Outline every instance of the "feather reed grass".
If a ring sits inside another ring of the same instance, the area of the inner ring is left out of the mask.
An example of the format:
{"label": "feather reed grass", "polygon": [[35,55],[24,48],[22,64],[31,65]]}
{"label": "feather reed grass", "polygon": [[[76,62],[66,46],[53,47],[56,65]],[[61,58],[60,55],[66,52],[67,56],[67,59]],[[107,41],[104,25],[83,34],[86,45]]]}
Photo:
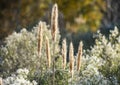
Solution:
{"label": "feather reed grass", "polygon": [[3,82],[1,77],[0,80],[0,85],[3,85]]}
{"label": "feather reed grass", "polygon": [[66,39],[63,39],[62,46],[62,55],[63,61],[62,64],[64,70],[66,66],[66,60],[67,52]]}
{"label": "feather reed grass", "polygon": [[70,67],[70,71],[72,78],[74,74],[74,50],[72,42],[70,44],[69,53],[69,57]]}
{"label": "feather reed grass", "polygon": [[49,40],[47,36],[46,37],[46,52],[47,58],[48,68],[50,68],[51,64],[51,58],[50,51]]}
{"label": "feather reed grass", "polygon": [[[54,4],[53,8],[52,8],[51,21],[51,33],[54,47],[53,54],[54,55],[56,53],[54,53],[56,49],[56,43],[55,45],[56,41],[56,35],[58,31],[58,8],[57,4]],[[55,77],[55,59],[54,61],[55,56],[53,59],[53,85],[54,85]]]}
{"label": "feather reed grass", "polygon": [[82,54],[83,45],[81,41],[79,44],[78,52],[77,61],[77,71],[79,71],[81,66],[81,62]]}
{"label": "feather reed grass", "polygon": [[56,35],[58,28],[58,8],[57,4],[55,4],[52,9],[51,20],[51,32],[53,41],[56,41]]}
{"label": "feather reed grass", "polygon": [[41,57],[41,53],[42,45],[43,37],[42,32],[43,34],[42,29],[43,25],[41,21],[40,20],[38,31],[38,56]]}

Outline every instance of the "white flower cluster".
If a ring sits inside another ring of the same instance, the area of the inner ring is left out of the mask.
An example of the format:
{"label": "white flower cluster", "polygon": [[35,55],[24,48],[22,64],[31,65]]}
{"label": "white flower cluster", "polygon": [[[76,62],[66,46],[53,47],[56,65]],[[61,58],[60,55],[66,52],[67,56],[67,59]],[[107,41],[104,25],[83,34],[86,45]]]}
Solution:
{"label": "white flower cluster", "polygon": [[37,83],[34,79],[32,82],[27,79],[27,76],[29,72],[27,69],[18,69],[16,73],[17,74],[12,74],[12,76],[8,77],[5,79],[3,79],[3,85],[37,85]]}

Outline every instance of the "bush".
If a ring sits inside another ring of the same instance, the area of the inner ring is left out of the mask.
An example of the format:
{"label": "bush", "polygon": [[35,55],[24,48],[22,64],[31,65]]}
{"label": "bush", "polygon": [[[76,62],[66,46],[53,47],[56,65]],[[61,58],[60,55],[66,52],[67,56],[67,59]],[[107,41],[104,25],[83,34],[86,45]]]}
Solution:
{"label": "bush", "polygon": [[[3,47],[1,47],[0,54],[3,61],[1,62],[0,66],[1,66],[0,70],[3,75],[4,73],[4,76],[10,74],[8,73],[14,72],[19,68],[26,68],[30,70],[33,70],[40,67],[40,63],[40,59],[37,52],[38,48],[37,45],[38,41],[37,34],[38,27],[37,27],[31,32],[29,32],[25,29],[21,30],[21,32],[19,33],[14,32],[13,34],[6,38],[6,45]],[[53,53],[53,50],[52,50],[54,46],[53,47],[52,40],[51,31],[47,29],[47,27],[44,22],[43,25],[43,41],[45,42],[46,41],[45,38],[46,34],[50,40],[48,41],[50,41],[51,53]],[[43,65],[44,66],[45,61],[44,61],[46,58],[46,53],[45,51],[46,45],[44,42],[42,47],[43,48],[41,54],[42,52],[41,56],[42,54],[43,61],[41,61],[41,62]],[[60,36],[58,34],[57,40],[58,38],[56,45],[57,47],[58,45]],[[56,53],[59,52],[59,46],[56,51]]]}
{"label": "bush", "polygon": [[97,38],[96,43],[90,52],[90,55],[93,56],[97,56],[97,58],[101,58],[104,63],[101,67],[100,65],[99,71],[102,72],[103,75],[110,81],[112,85],[115,84],[113,85],[118,85],[120,82],[119,83],[120,75],[120,70],[119,72],[120,68],[120,57],[119,59],[120,55],[120,34],[116,26],[115,29],[112,31],[110,31],[111,33],[107,39],[104,35],[103,35],[100,33],[99,32],[98,39]]}
{"label": "bush", "polygon": [[26,69],[18,69],[16,72],[16,74],[12,74],[12,76],[8,77],[5,79],[3,79],[3,85],[37,85],[37,82],[36,81],[32,81],[32,82],[28,80],[27,76],[28,76],[29,71]]}

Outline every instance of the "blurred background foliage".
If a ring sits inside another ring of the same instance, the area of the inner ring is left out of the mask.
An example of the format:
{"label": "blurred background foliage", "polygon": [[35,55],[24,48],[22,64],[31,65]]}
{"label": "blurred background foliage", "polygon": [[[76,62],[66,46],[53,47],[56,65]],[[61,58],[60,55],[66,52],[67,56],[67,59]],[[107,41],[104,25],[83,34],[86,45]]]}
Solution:
{"label": "blurred background foliage", "polygon": [[0,19],[1,17],[0,24],[0,38],[1,38],[5,36],[7,35],[5,34],[10,34],[13,30],[18,29],[18,30],[24,27],[26,27],[32,24],[37,21],[38,21],[39,18],[44,15],[45,12],[48,8],[49,0],[0,0]]}
{"label": "blurred background foliage", "polygon": [[28,28],[26,29],[31,30],[33,26],[34,26],[41,20],[47,22],[47,24],[50,24],[51,10],[52,7],[54,3],[57,3],[58,4],[59,12],[59,25],[60,31],[62,34],[62,39],[64,36],[66,36],[69,43],[71,40],[75,43],[73,43],[77,48],[78,44],[77,41],[83,40],[83,42],[87,44],[86,47],[90,47],[89,46],[94,44],[93,33],[100,29],[102,33],[107,34],[108,34],[109,30],[113,28],[114,28],[115,24],[119,29],[120,15],[120,0],[0,0],[0,45],[1,43],[2,38],[3,39],[14,31],[20,32],[19,31],[23,28]]}
{"label": "blurred background foliage", "polygon": [[63,12],[61,13],[64,13],[66,24],[67,27],[65,27],[73,32],[82,31],[80,32],[85,32],[90,31],[95,32],[99,26],[103,15],[101,11],[102,10],[106,11],[104,10],[106,9],[105,6],[106,5],[104,0],[63,0],[65,1],[58,0],[54,0],[54,2],[57,2],[60,10]]}
{"label": "blurred background foliage", "polygon": [[35,25],[33,24],[37,22],[41,19],[45,20],[49,22],[50,22],[49,20],[50,16],[51,8],[54,3],[57,3],[60,11],[63,17],[59,17],[62,18],[64,17],[64,19],[62,19],[64,23],[62,27],[64,27],[73,32],[78,32],[76,31],[83,32],[92,31],[96,31],[100,24],[100,22],[102,18],[103,14],[102,15],[101,10],[105,10],[106,9],[105,6],[106,5],[104,0],[0,0],[0,19],[1,17],[0,24],[0,36],[1,38],[5,36],[7,35],[5,34],[9,34],[15,29],[19,29],[25,27]]}

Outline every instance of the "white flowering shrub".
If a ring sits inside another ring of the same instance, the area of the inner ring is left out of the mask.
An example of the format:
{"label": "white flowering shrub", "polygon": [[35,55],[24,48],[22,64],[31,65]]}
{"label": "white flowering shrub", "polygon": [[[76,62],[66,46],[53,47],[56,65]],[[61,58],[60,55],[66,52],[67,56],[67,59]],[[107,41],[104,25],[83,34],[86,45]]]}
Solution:
{"label": "white flowering shrub", "polygon": [[[91,59],[96,61],[98,62],[92,62],[92,64],[94,63],[94,65],[92,65],[94,69],[95,69],[96,65],[97,67],[97,71],[99,71],[100,75],[99,74],[99,78],[102,73],[102,76],[104,76],[102,80],[105,79],[106,79],[110,82],[103,85],[118,85],[120,82],[119,83],[120,79],[120,33],[117,28],[116,26],[115,28],[112,32],[111,30],[111,33],[108,38],[103,35],[100,33],[98,33],[98,39],[97,37],[96,42],[94,46],[94,47],[91,48],[91,50],[88,50],[90,51],[86,54],[84,55],[89,55]],[[96,73],[95,71],[94,74]],[[97,80],[99,80],[98,78]]]}
{"label": "white flowering shrub", "polygon": [[85,54],[82,56],[82,62],[80,63],[82,63],[79,75],[75,76],[76,80],[75,84],[78,85],[109,85],[110,84],[109,80],[105,77],[103,75],[100,71],[99,73],[99,66],[103,65],[104,63],[101,58],[99,58],[96,56],[90,56],[87,54],[85,53],[88,53],[84,51]]}
{"label": "white flowering shrub", "polygon": [[[50,49],[51,53],[53,53],[54,45],[53,46],[52,41],[51,30],[48,30],[48,28],[44,22],[43,25],[43,42],[41,56],[42,54],[41,58],[43,58],[41,61],[38,55],[38,45],[37,47],[38,41],[38,35],[37,37],[38,30],[38,26],[34,28],[32,32],[27,31],[26,29],[22,29],[20,33],[18,33],[14,32],[13,34],[8,36],[6,39],[6,45],[2,47],[1,47],[0,51],[0,55],[2,59],[2,62],[0,64],[1,68],[0,66],[0,71],[1,71],[0,75],[5,75],[3,76],[10,74],[8,73],[14,72],[19,68],[26,68],[30,70],[32,70],[39,69],[40,67],[40,63],[45,67],[42,69],[45,69],[46,63],[45,59],[46,60],[47,60],[46,57],[46,53],[45,48],[46,50],[46,46],[45,41],[46,43],[45,37],[46,35],[49,39],[50,43]],[[58,33],[57,38],[57,43],[56,41],[57,50],[55,50],[55,53],[58,53],[59,52],[59,48],[58,44],[59,42],[60,36]]]}
{"label": "white flowering shrub", "polygon": [[115,26],[115,28],[111,33],[108,38],[103,35],[102,34],[98,32],[96,42],[94,46],[90,48],[92,49],[90,50],[84,50],[81,63],[81,67],[80,69],[79,76],[77,72],[75,72],[74,78],[75,82],[73,82],[73,84],[78,85],[119,85],[120,77],[120,34],[117,28]]}
{"label": "white flowering shrub", "polygon": [[3,80],[3,85],[37,85],[37,82],[35,80],[31,81],[28,80],[28,78],[29,70],[25,69],[18,69],[15,74],[12,74],[11,76],[4,79]]}

